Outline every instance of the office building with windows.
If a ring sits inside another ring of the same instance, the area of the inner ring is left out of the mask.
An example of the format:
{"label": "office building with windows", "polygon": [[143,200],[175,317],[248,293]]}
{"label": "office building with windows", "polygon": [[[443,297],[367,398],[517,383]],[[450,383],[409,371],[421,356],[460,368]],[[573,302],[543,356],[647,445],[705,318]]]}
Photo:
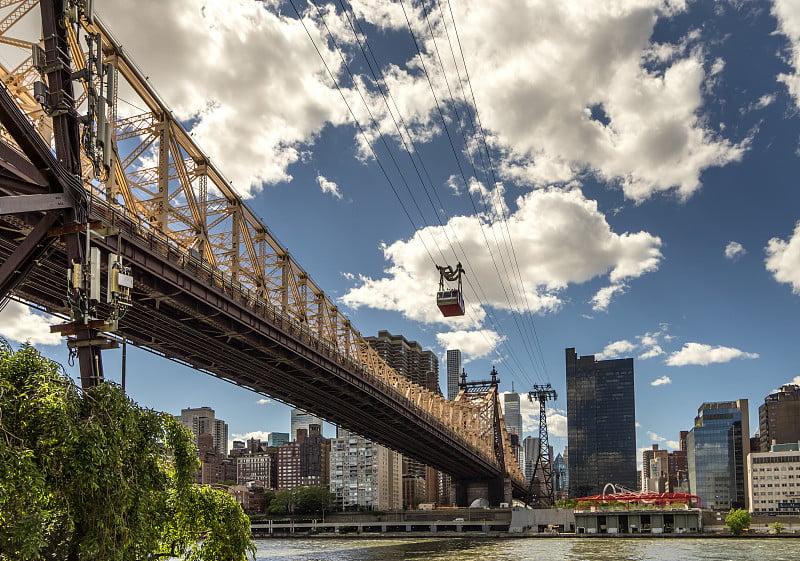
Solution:
{"label": "office building with windows", "polygon": [[749,497],[750,510],[756,514],[777,515],[800,515],[800,442],[788,444],[777,444],[771,447],[771,452],[753,452],[748,455],[747,462]]}
{"label": "office building with windows", "polygon": [[772,444],[794,443],[800,441],[800,386],[793,384],[784,384],[780,390],[766,397],[764,402],[759,408],[759,423],[760,451],[767,452],[771,450]]}
{"label": "office building with windows", "polygon": [[305,429],[308,435],[309,433],[309,429],[311,425],[317,425],[322,428],[322,419],[311,414],[296,408],[291,409],[290,432],[291,441],[298,441],[298,429]]}
{"label": "office building with windows", "polygon": [[181,410],[181,415],[175,418],[195,436],[195,443],[199,445],[199,436],[203,434],[207,434],[211,435],[214,449],[220,458],[226,457],[228,453],[228,427],[227,423],[220,419],[216,419],[214,409],[207,407],[202,407],[198,408],[187,408]]}
{"label": "office building with windows", "polygon": [[454,400],[459,391],[459,379],[462,371],[461,352],[459,349],[448,349],[446,353],[447,369],[447,400]]}
{"label": "office building with windows", "polygon": [[704,508],[716,510],[726,510],[738,508],[747,508],[748,494],[746,474],[746,457],[749,452],[749,411],[747,398],[734,401],[703,403],[699,409],[692,429],[687,436],[687,461],[690,492],[700,497]]}
{"label": "office building with windows", "polygon": [[614,483],[633,490],[638,489],[636,451],[634,380],[634,363],[632,358],[596,361],[593,355],[578,357],[574,348],[566,348],[566,369],[569,463],[570,497],[578,497],[599,494],[607,483]]}

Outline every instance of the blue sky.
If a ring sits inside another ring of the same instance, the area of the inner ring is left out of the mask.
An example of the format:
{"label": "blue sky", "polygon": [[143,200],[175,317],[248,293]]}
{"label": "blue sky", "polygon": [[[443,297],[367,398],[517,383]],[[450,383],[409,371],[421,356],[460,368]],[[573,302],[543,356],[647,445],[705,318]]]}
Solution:
{"label": "blue sky", "polygon": [[[116,37],[250,206],[365,336],[386,328],[437,352],[443,389],[446,348],[461,347],[470,378],[482,378],[496,365],[504,390],[526,391],[534,383],[551,382],[561,395],[550,414],[551,437],[558,451],[566,444],[564,348],[604,358],[635,358],[638,447],[675,447],[703,401],[750,399],[752,433],[757,428],[757,408],[769,392],[800,377],[793,355],[800,309],[800,113],[800,5],[786,0],[742,2],[576,0],[569,3],[493,0],[448,2],[366,2],[336,3],[313,5],[285,1],[224,0],[206,5],[197,0],[127,2],[108,0],[95,7]],[[128,388],[140,404],[175,413],[183,407],[212,406],[235,434],[289,430],[287,407],[141,351],[129,350]],[[46,322],[13,301],[0,315],[0,334],[15,341],[31,340],[46,354],[68,366],[64,343],[45,336]],[[435,308],[436,265],[460,261],[466,266],[467,317],[445,320]],[[137,99],[122,87],[120,112],[136,113]],[[119,353],[105,353],[107,376],[118,380]],[[526,431],[537,430],[534,405],[526,411]],[[374,55],[372,76],[361,48]],[[384,102],[374,77],[392,94]],[[472,132],[477,114],[484,134]]]}

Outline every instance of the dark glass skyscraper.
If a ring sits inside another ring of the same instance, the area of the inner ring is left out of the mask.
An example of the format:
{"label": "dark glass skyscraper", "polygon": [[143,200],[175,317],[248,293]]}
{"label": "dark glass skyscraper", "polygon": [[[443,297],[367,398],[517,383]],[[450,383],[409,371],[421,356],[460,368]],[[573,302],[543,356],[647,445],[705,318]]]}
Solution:
{"label": "dark glass skyscraper", "polygon": [[581,497],[601,493],[606,483],[613,483],[632,490],[638,490],[636,452],[634,379],[633,358],[596,361],[593,355],[578,357],[574,348],[566,348],[566,374],[567,396],[570,497]]}

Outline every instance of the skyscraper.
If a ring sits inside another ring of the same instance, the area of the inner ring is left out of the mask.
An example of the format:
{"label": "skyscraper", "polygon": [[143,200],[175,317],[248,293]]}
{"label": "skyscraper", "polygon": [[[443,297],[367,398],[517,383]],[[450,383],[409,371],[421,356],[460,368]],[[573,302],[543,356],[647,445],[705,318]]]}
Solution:
{"label": "skyscraper", "polygon": [[716,510],[728,510],[732,508],[746,508],[748,493],[746,478],[746,457],[749,452],[749,411],[747,398],[735,401],[719,402],[702,404],[695,419],[694,426],[687,436],[687,458],[690,492],[700,497],[704,507]]}
{"label": "skyscraper", "polygon": [[291,411],[290,433],[292,441],[298,441],[297,434],[298,429],[306,429],[308,435],[310,425],[314,424],[322,427],[322,419],[311,414],[294,407]]}
{"label": "skyscraper", "polygon": [[446,354],[447,366],[447,396],[448,400],[454,400],[459,391],[459,378],[462,370],[461,361],[461,351],[458,349],[448,349]]}
{"label": "skyscraper", "polygon": [[793,384],[784,384],[779,391],[767,396],[764,403],[759,408],[759,424],[760,452],[769,452],[773,441],[777,444],[800,442],[800,386]]}
{"label": "skyscraper", "polygon": [[614,483],[633,490],[638,489],[636,453],[634,379],[633,358],[596,361],[593,355],[578,357],[574,348],[566,348],[566,376],[567,394],[570,497],[580,497],[601,493],[606,483]]}
{"label": "skyscraper", "polygon": [[198,408],[187,408],[181,410],[181,415],[175,417],[195,436],[195,443],[199,444],[198,437],[202,434],[207,434],[211,435],[214,449],[219,457],[223,458],[227,456],[228,452],[228,425],[223,420],[215,418],[215,411],[209,407],[202,407]]}
{"label": "skyscraper", "polygon": [[402,456],[398,453],[339,427],[337,437],[331,441],[330,470],[330,489],[336,498],[337,508],[346,510],[362,508],[377,510],[399,510],[403,507],[402,486]]}
{"label": "skyscraper", "polygon": [[432,351],[423,349],[417,341],[408,341],[403,335],[393,335],[385,330],[380,330],[377,337],[363,337],[385,362],[402,376],[438,395],[442,395],[438,380],[438,359]]}

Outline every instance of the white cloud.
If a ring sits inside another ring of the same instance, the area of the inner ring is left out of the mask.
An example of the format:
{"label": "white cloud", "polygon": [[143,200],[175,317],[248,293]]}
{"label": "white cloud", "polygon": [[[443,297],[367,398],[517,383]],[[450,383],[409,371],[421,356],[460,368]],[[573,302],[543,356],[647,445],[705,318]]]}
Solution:
{"label": "white cloud", "polygon": [[460,349],[465,360],[470,359],[470,360],[482,358],[490,354],[505,338],[491,330],[485,329],[481,330],[466,331],[464,330],[436,334],[437,341],[441,347],[448,349],[456,348]]}
{"label": "white cloud", "polygon": [[638,356],[637,358],[643,360],[655,357],[664,354],[664,351],[660,345],[654,344],[647,350]]}
{"label": "white cloud", "polygon": [[236,433],[232,435],[232,440],[248,441],[248,439],[255,438],[265,441],[267,440],[270,433],[266,431],[252,431],[245,433]]}
{"label": "white cloud", "polygon": [[[471,82],[483,124],[490,136],[490,142],[505,155],[500,164],[501,173],[524,184],[543,185],[570,181],[588,170],[608,181],[618,183],[629,198],[639,201],[659,192],[673,191],[685,199],[700,187],[700,175],[704,169],[740,160],[744,149],[725,140],[709,128],[703,113],[703,98],[709,79],[704,70],[703,50],[693,46],[703,38],[701,32],[691,33],[674,45],[650,43],[655,23],[685,9],[684,1],[636,0],[628,2],[592,0],[516,3],[486,0],[453,4],[459,36],[467,56],[470,74],[482,78]],[[393,66],[391,87],[416,124],[439,124],[433,99],[419,84],[425,80],[416,56],[402,69]],[[410,17],[422,43],[426,67],[441,101],[450,96],[435,48],[446,43],[445,26],[434,16],[435,43],[420,13],[411,9]],[[405,17],[398,17],[396,6],[386,3],[355,2],[357,12],[370,21],[401,30],[406,26]],[[456,69],[451,57],[444,57],[445,71],[452,86],[465,76],[462,68]]]}
{"label": "white cloud", "polygon": [[720,346],[713,347],[710,345],[691,342],[685,344],[681,350],[673,353],[667,359],[666,364],[673,366],[698,365],[706,365],[714,363],[725,363],[735,359],[755,359],[760,356],[756,353],[745,352],[735,348]]}
{"label": "white cloud", "polygon": [[663,376],[654,380],[649,384],[652,386],[659,386],[664,385],[671,384],[672,380],[669,376]]}
{"label": "white cloud", "polygon": [[726,245],[724,252],[726,258],[730,260],[735,260],[746,254],[747,252],[739,242],[731,241]]}
{"label": "white cloud", "polygon": [[776,281],[791,284],[793,292],[800,295],[800,220],[796,225],[791,238],[787,241],[776,237],[769,240],[765,250],[767,255],[766,262],[766,269],[772,273]]}
{"label": "white cloud", "polygon": [[779,74],[778,80],[786,85],[796,104],[800,108],[800,13],[794,0],[774,0],[772,7],[772,14],[776,17],[778,24],[778,30],[787,37],[791,45],[790,56],[790,64],[793,68],[793,72]]}
{"label": "white cloud", "polygon": [[[618,234],[612,231],[604,216],[598,211],[596,201],[587,200],[577,188],[566,191],[554,189],[530,192],[516,200],[518,207],[505,223],[475,216],[455,216],[443,227],[433,226],[417,231],[411,239],[397,241],[382,248],[389,265],[383,278],[360,277],[358,285],[342,296],[342,303],[353,308],[364,306],[401,312],[408,318],[426,323],[444,322],[457,328],[480,327],[486,314],[485,306],[506,310],[517,310],[516,303],[525,302],[533,313],[553,311],[561,304],[559,293],[569,286],[605,276],[613,283],[625,282],[657,269],[661,259],[661,239],[646,232]],[[452,263],[460,259],[466,268],[464,290],[467,316],[444,320],[435,304],[435,296],[438,286],[438,273],[429,260],[425,247],[449,247],[451,243],[466,253],[468,259],[450,257]],[[503,274],[498,275],[493,258],[509,250],[504,247],[496,248],[494,240],[505,240],[509,235],[513,240],[523,286]],[[484,232],[492,252],[487,249]],[[479,284],[481,289],[476,296],[475,289]]]}
{"label": "white cloud", "polygon": [[615,294],[624,292],[627,287],[627,285],[620,283],[601,288],[591,299],[592,307],[594,311],[606,311],[612,298]]}
{"label": "white cloud", "polygon": [[[520,410],[523,420],[523,432],[532,432],[538,437],[539,425],[540,405],[538,401],[532,401],[528,399],[526,395],[522,395],[520,402]],[[547,425],[548,427],[548,435],[552,437],[568,437],[567,417],[565,409],[546,408]]]}
{"label": "white cloud", "polygon": [[[243,196],[249,196],[265,182],[272,183],[289,180],[288,166],[299,159],[304,144],[311,143],[326,123],[341,124],[349,119],[345,105],[330,81],[317,53],[299,20],[278,14],[276,5],[252,0],[226,0],[207,2],[200,0],[142,1],[108,0],[97,9],[126,51],[131,55],[178,118],[184,122],[192,122],[192,135]],[[305,23],[334,74],[341,70],[341,61],[310,18]],[[129,103],[140,105],[137,100],[121,89],[119,95]],[[138,111],[123,103],[120,110]]]}
{"label": "white cloud", "polygon": [[595,358],[599,360],[613,359],[629,353],[636,348],[636,345],[627,340],[622,340],[610,343],[603,349],[603,351],[595,355]]}
{"label": "white cloud", "polygon": [[663,437],[652,431],[647,431],[647,435],[650,440],[656,443],[665,442],[667,439]]}
{"label": "white cloud", "polygon": [[331,194],[334,198],[338,199],[342,199],[342,195],[339,190],[338,185],[334,182],[329,180],[321,175],[316,176],[316,180],[321,189],[323,193],[327,193]]}
{"label": "white cloud", "polygon": [[57,333],[50,333],[49,326],[59,322],[57,318],[34,312],[28,306],[12,300],[7,302],[5,308],[0,311],[0,336],[13,341],[35,345],[59,345],[61,341],[61,335]]}
{"label": "white cloud", "polygon": [[257,404],[262,405],[268,404],[272,402],[272,400],[268,398],[262,398],[257,400]]}

